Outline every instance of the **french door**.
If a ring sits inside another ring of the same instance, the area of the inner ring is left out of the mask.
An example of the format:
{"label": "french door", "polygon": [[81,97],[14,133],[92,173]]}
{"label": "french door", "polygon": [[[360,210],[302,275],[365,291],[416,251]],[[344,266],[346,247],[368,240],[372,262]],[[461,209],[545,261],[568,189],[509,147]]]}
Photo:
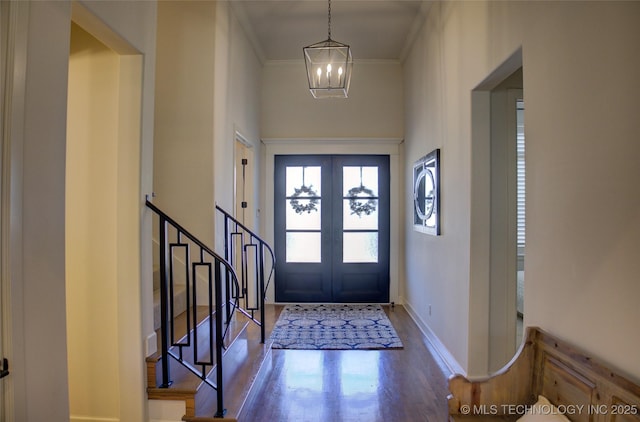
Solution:
{"label": "french door", "polygon": [[276,155],[275,160],[275,182],[274,193],[276,270],[275,283],[276,302],[294,302],[387,303],[389,299],[389,155]]}

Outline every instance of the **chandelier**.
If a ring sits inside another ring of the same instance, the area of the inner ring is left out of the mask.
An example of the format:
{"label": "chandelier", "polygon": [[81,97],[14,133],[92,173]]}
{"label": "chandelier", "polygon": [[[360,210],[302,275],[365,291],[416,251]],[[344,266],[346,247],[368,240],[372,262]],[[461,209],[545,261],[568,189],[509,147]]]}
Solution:
{"label": "chandelier", "polygon": [[348,45],[335,41],[331,39],[331,0],[328,0],[328,36],[326,40],[313,44],[303,48],[309,87],[310,91],[314,98],[347,98],[350,84],[351,73],[353,61],[350,48]]}

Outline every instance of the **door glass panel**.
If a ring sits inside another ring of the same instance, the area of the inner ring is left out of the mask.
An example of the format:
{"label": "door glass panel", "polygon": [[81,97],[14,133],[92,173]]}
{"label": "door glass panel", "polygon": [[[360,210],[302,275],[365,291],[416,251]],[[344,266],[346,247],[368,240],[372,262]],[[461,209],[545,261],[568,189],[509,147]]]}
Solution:
{"label": "door glass panel", "polygon": [[378,232],[343,232],[343,263],[364,263],[368,262],[373,263],[378,262]]}
{"label": "door glass panel", "polygon": [[[293,200],[287,200],[286,215],[286,230],[320,230],[321,226],[321,204],[319,199],[313,207],[316,211],[310,211],[296,212],[292,203]],[[304,208],[301,209],[309,209],[310,205],[310,200],[301,199],[297,201],[297,206]]]}
{"label": "door glass panel", "polygon": [[[378,222],[379,218],[378,181],[378,166],[343,166],[343,213],[342,217],[343,227],[343,263],[378,263]],[[352,230],[359,230],[353,233]],[[367,230],[366,233],[360,230]]]}
{"label": "door glass panel", "polygon": [[[286,234],[286,262],[315,263],[321,262],[321,166],[286,166],[286,212],[285,216]],[[288,230],[297,230],[292,233]]]}
{"label": "door glass panel", "polygon": [[[296,192],[302,190],[297,196],[303,197],[308,196],[321,196],[321,166],[286,166],[286,197],[296,196]],[[313,194],[309,195],[308,189],[313,192]],[[307,189],[302,189],[303,185]]]}
{"label": "door glass panel", "polygon": [[[345,166],[343,169],[343,196],[348,197],[352,196],[365,197],[371,196],[378,197],[378,167],[374,166]],[[349,191],[354,188],[358,188],[363,187],[371,191],[369,192],[359,192],[355,195],[351,195]]]}
{"label": "door glass panel", "polygon": [[321,236],[320,232],[286,232],[286,262],[291,263],[297,262],[304,263],[321,263]]}
{"label": "door glass panel", "polygon": [[[367,200],[359,199],[355,200],[343,199],[343,230],[378,230],[378,199]],[[364,213],[357,214],[353,209],[362,209],[363,206],[366,206],[368,201],[372,201],[369,204],[371,208],[375,207],[375,209],[368,214]]]}

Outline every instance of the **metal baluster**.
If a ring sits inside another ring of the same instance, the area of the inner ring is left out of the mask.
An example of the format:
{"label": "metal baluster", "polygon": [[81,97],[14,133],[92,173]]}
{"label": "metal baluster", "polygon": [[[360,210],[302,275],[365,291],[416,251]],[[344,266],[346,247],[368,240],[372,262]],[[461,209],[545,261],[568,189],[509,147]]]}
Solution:
{"label": "metal baluster", "polygon": [[[223,344],[222,321],[222,293],[221,285],[222,279],[220,271],[221,262],[217,259],[215,259],[215,285],[216,319],[216,372],[217,394],[217,411],[214,417],[223,417],[226,411],[223,405],[223,377],[222,356]],[[229,271],[226,268],[225,271]]]}
{"label": "metal baluster", "polygon": [[166,268],[167,260],[167,244],[168,240],[166,231],[167,223],[164,217],[160,215],[159,220],[160,224],[159,228],[160,258],[160,291],[161,313],[161,329],[162,381],[161,388],[166,388],[170,386],[172,382],[170,379],[168,356],[168,293],[167,288],[168,280]]}
{"label": "metal baluster", "polygon": [[261,343],[264,344],[265,342],[265,298],[266,292],[264,291],[265,287],[264,266],[264,246],[261,241],[261,244],[258,252],[259,254],[259,267],[260,267],[258,276],[259,280],[259,296],[260,318],[261,324],[260,328],[261,334]]}

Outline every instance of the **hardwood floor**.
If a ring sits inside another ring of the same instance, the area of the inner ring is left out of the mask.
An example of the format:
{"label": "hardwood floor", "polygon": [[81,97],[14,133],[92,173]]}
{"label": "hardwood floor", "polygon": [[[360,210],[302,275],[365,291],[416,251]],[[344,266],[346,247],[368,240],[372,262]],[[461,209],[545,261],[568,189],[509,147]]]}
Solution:
{"label": "hardwood floor", "polygon": [[270,368],[258,387],[253,390],[238,418],[238,422],[286,422],[316,422],[386,421],[401,422],[424,421],[443,422],[447,420],[447,386],[448,370],[441,360],[429,350],[430,345],[402,306],[384,307],[404,345],[404,349],[394,350],[360,351],[332,351],[272,350],[272,355],[267,364]]}

